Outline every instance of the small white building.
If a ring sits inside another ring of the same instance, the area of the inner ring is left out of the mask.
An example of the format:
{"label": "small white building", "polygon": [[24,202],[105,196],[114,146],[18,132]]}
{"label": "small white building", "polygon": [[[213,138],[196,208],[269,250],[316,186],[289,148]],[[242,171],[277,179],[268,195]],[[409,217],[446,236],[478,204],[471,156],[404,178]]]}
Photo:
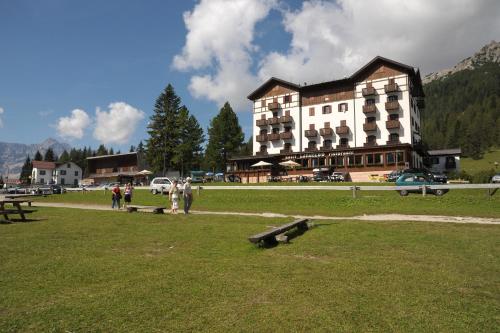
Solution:
{"label": "small white building", "polygon": [[433,172],[445,173],[456,172],[460,172],[460,163],[461,149],[460,148],[456,149],[434,150],[429,150],[428,153],[427,163],[426,163]]}
{"label": "small white building", "polygon": [[53,175],[53,183],[60,185],[70,185],[77,186],[81,183],[82,177],[82,169],[78,165],[73,162],[67,162],[65,163],[55,163],[56,166]]}
{"label": "small white building", "polygon": [[51,183],[53,179],[53,173],[57,165],[53,162],[41,161],[33,161],[32,163],[33,167],[32,171],[31,182],[33,184],[38,184],[42,185]]}

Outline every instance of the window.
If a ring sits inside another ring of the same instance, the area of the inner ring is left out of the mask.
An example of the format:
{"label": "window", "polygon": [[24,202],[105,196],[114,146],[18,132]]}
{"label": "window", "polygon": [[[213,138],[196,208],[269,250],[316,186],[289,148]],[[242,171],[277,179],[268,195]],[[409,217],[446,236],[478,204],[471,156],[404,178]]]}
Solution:
{"label": "window", "polygon": [[264,98],[262,101],[261,99],[261,106],[262,108],[266,107],[266,102]]}
{"label": "window", "polygon": [[287,150],[291,150],[291,143],[285,143],[284,145],[284,149]]}
{"label": "window", "polygon": [[39,173],[41,175],[46,175],[46,171],[44,170],[40,170]]}
{"label": "window", "polygon": [[389,78],[389,84],[394,84],[395,83],[395,79],[393,78]]}
{"label": "window", "polygon": [[325,122],[324,124],[324,128],[330,128],[330,122]]}
{"label": "window", "polygon": [[285,112],[285,116],[290,116],[290,110],[286,110]]}
{"label": "window", "polygon": [[388,165],[393,164],[403,164],[404,162],[404,157],[403,152],[388,152],[390,153],[386,153],[386,162]]}
{"label": "window", "polygon": [[315,111],[314,108],[309,108],[309,116],[314,116],[315,115]]}
{"label": "window", "polygon": [[332,112],[331,107],[330,105],[325,105],[327,106],[323,106],[322,111],[323,114],[330,114]]}
{"label": "window", "polygon": [[389,152],[391,153],[386,153],[386,162],[388,165],[391,164],[395,164],[395,153],[393,152]]}
{"label": "window", "polygon": [[388,120],[399,120],[399,115],[397,114],[389,114]]}
{"label": "window", "polygon": [[374,135],[369,135],[371,136],[367,136],[367,138],[366,142],[368,143],[375,144],[376,142],[376,136]]}
{"label": "window", "polygon": [[66,175],[66,170],[60,170],[60,175]]}
{"label": "window", "polygon": [[273,112],[273,117],[276,117],[274,118],[278,117],[278,112]]}
{"label": "window", "polygon": [[330,140],[324,140],[323,143],[323,148],[331,148],[332,146],[332,141]]}
{"label": "window", "polygon": [[398,101],[398,96],[396,95],[390,95],[392,96],[388,96],[388,101]]}
{"label": "window", "polygon": [[366,105],[374,105],[375,103],[375,99],[366,99],[365,104]]}
{"label": "window", "polygon": [[340,122],[340,126],[348,126],[346,124],[346,120],[341,120]]}
{"label": "window", "polygon": [[291,127],[288,126],[284,128],[285,133],[286,132],[290,132],[291,131]]}
{"label": "window", "polygon": [[382,154],[380,153],[376,153],[372,154],[366,154],[366,157],[367,165],[373,165],[382,164]]}
{"label": "window", "polygon": [[67,163],[67,168],[71,168],[71,164],[69,163]]}
{"label": "window", "polygon": [[362,166],[363,164],[363,156],[361,155],[349,155],[347,158],[347,162],[349,166]]}
{"label": "window", "polygon": [[372,123],[376,122],[376,117],[367,117],[366,119],[366,123]]}
{"label": "window", "polygon": [[63,178],[61,178],[61,185],[65,185],[65,179]]}
{"label": "window", "polygon": [[347,146],[348,144],[348,138],[341,138],[340,141],[340,146]]}
{"label": "window", "polygon": [[315,130],[315,124],[310,124],[309,126],[309,130]]}
{"label": "window", "polygon": [[313,149],[317,148],[316,147],[316,141],[309,141],[308,144],[308,148]]}
{"label": "window", "polygon": [[335,166],[340,167],[344,166],[344,157],[342,156],[336,156],[332,157],[332,165]]}
{"label": "window", "polygon": [[41,178],[40,181],[41,184],[45,184],[44,178]]}
{"label": "window", "polygon": [[437,157],[432,157],[431,160],[431,164],[435,165],[439,164],[439,158]]}
{"label": "window", "polygon": [[74,176],[78,176],[79,174],[79,172],[78,171],[74,171]]}
{"label": "window", "polygon": [[264,135],[267,134],[267,129],[261,129],[260,131],[260,135]]}
{"label": "window", "polygon": [[264,153],[267,152],[267,146],[265,145],[261,145],[260,148],[260,152]]}
{"label": "window", "polygon": [[397,133],[391,133],[389,136],[389,141],[392,142],[399,142],[399,134]]}
{"label": "window", "polygon": [[344,112],[348,111],[348,104],[346,103],[341,103],[340,105],[339,103],[338,110],[340,112]]}
{"label": "window", "polygon": [[283,103],[290,103],[291,101],[291,95],[285,95],[283,98]]}
{"label": "window", "polygon": [[279,127],[275,127],[273,128],[272,129],[272,133],[274,134],[278,134],[279,132]]}

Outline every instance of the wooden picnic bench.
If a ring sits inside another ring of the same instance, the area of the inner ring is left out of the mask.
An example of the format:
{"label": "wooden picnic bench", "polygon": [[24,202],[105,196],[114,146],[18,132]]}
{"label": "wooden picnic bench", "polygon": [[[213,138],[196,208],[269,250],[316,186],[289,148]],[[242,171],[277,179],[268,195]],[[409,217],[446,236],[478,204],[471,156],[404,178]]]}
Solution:
{"label": "wooden picnic bench", "polygon": [[255,243],[264,243],[264,245],[271,245],[276,244],[276,236],[281,234],[291,229],[296,228],[300,231],[304,231],[308,230],[308,224],[307,226],[308,219],[299,219],[290,223],[274,228],[258,234],[252,236],[248,238],[250,242]]}
{"label": "wooden picnic bench", "polygon": [[[10,215],[20,215],[21,219],[21,221],[26,221],[25,213],[26,214],[27,214],[35,212],[37,210],[26,210],[21,207],[22,202],[23,203],[30,203],[32,202],[28,200],[12,199],[4,199],[0,200],[0,215],[4,215],[3,216],[6,221],[10,221],[9,216]],[[5,206],[6,204],[10,204],[14,207],[12,208],[6,208]]]}
{"label": "wooden picnic bench", "polygon": [[136,212],[139,210],[150,210],[155,214],[164,214],[164,210],[167,208],[165,207],[145,206],[131,205],[130,205],[128,207],[127,205],[127,210],[129,213]]}

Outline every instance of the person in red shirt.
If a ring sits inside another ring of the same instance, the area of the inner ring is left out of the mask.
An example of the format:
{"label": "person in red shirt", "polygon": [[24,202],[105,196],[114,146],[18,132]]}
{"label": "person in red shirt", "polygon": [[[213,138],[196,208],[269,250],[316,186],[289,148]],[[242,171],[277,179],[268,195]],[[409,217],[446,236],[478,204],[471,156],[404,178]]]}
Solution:
{"label": "person in red shirt", "polygon": [[122,195],[121,196],[121,191],[118,184],[116,184],[114,188],[112,190],[112,208],[114,209],[116,205],[117,210],[118,209],[120,209],[120,202]]}

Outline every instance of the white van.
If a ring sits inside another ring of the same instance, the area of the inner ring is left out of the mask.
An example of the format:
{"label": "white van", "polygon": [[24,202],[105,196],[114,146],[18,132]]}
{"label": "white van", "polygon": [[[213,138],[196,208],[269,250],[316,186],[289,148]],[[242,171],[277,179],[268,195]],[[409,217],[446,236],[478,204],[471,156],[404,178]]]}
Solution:
{"label": "white van", "polygon": [[[166,177],[157,177],[152,180],[150,184],[150,190],[152,194],[164,193],[168,193],[172,184],[172,180],[170,178]],[[177,186],[181,193],[182,191],[182,186],[179,182]]]}

